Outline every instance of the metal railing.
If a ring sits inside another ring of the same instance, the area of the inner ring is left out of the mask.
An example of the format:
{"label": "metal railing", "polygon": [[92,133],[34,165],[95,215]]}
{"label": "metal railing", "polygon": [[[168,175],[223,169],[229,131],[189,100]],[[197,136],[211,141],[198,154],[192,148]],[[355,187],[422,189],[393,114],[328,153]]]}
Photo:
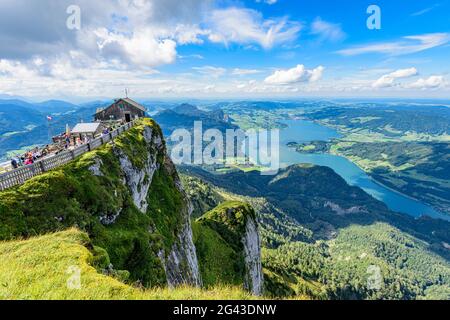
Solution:
{"label": "metal railing", "polygon": [[72,150],[64,151],[56,155],[51,156],[38,161],[33,164],[21,167],[5,173],[0,174],[0,191],[19,185],[34,177],[66,164],[87,152],[94,150],[103,145],[111,141],[120,134],[130,129],[135,125],[137,120],[134,120],[105,135],[103,135],[91,141]]}

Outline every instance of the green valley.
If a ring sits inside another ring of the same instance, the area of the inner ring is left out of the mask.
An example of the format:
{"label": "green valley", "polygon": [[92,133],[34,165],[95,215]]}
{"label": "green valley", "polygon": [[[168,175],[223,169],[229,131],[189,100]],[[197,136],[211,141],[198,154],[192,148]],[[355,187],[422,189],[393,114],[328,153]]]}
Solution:
{"label": "green valley", "polygon": [[[262,176],[255,172],[238,172],[215,174],[191,167],[183,169],[184,181],[188,181],[188,194],[202,195],[206,199],[247,200],[256,210],[261,228],[263,247],[262,261],[265,278],[266,294],[277,296],[300,296],[318,299],[419,299],[437,298],[448,299],[450,292],[449,286],[450,268],[447,246],[450,240],[449,224],[426,218],[418,220],[388,210],[385,205],[371,197],[358,188],[349,186],[329,168],[305,165],[289,167],[274,177]],[[367,289],[372,268],[380,272],[380,285],[378,289]],[[205,190],[201,194],[193,190]],[[432,271],[428,264],[434,265]]]}

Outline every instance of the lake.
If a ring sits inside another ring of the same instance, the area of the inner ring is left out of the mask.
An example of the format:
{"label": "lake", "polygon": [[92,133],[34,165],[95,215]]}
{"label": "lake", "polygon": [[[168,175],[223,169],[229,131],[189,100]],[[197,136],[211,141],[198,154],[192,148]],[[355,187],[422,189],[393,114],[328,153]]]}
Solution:
{"label": "lake", "polygon": [[301,154],[286,145],[290,142],[308,142],[314,140],[320,140],[327,141],[333,138],[340,138],[339,133],[330,128],[322,126],[313,122],[302,120],[287,120],[282,122],[287,125],[287,128],[280,130],[280,159],[282,166],[285,166],[300,163],[310,163],[323,166],[328,166],[341,176],[351,185],[358,186],[377,199],[383,201],[391,210],[408,214],[415,217],[425,215],[450,221],[450,217],[433,209],[432,207],[396,192],[377,183],[361,169],[356,165],[344,157],[328,154]]}

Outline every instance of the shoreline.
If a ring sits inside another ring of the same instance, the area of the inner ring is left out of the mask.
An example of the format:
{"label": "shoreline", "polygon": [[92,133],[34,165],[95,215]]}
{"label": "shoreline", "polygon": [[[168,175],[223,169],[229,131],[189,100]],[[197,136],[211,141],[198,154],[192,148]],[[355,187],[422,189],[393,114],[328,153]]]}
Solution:
{"label": "shoreline", "polygon": [[[346,159],[357,166],[361,170],[375,183],[382,187],[387,189],[401,196],[403,196],[411,200],[424,204],[428,206],[443,216],[446,216],[449,221],[450,219],[450,213],[443,212],[440,208],[437,207],[432,204],[425,201],[404,193],[389,186],[388,186],[374,178],[369,171],[367,171],[356,162],[351,159],[343,154],[327,152],[319,152],[318,154],[328,154],[332,155],[339,156]],[[342,137],[334,139],[337,140],[341,139],[346,136],[346,132],[341,131],[339,127],[337,126],[330,125],[319,120],[305,118],[304,120],[310,121],[319,125],[335,130]],[[298,151],[294,149],[296,152],[303,153]],[[331,142],[330,140],[326,142]]]}
{"label": "shoreline", "polygon": [[[415,198],[412,196],[402,193],[402,192],[384,184],[380,181],[376,180],[372,175],[361,167],[355,162],[343,155],[327,152],[305,153],[297,151],[294,147],[289,147],[295,152],[302,154],[326,154],[335,156],[343,158],[347,160],[356,166],[367,175],[367,176],[371,181],[379,186],[408,199],[430,207],[432,209],[437,212],[439,216],[424,213],[419,216],[412,215],[408,213],[404,212],[398,212],[403,214],[407,214],[412,217],[418,218],[422,216],[428,216],[434,219],[439,219],[447,221],[450,221],[450,214],[445,213],[439,208],[435,207],[435,206],[420,199]],[[388,207],[388,204],[381,200],[379,200],[386,204]],[[392,209],[391,209],[393,211],[397,211]]]}

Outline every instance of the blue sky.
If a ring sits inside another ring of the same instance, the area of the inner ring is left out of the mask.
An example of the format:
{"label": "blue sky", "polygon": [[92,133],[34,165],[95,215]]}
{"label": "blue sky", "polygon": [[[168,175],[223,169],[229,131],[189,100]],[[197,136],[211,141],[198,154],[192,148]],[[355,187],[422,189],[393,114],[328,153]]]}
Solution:
{"label": "blue sky", "polygon": [[[397,0],[385,1],[348,0],[342,1],[270,0],[224,1],[202,0],[186,0],[182,2],[173,0],[115,0],[93,3],[87,0],[2,0],[0,4],[0,41],[10,44],[0,48],[0,95],[23,96],[36,99],[59,98],[73,100],[120,96],[127,87],[135,98],[290,98],[313,97],[403,97],[450,98],[450,0],[420,1]],[[380,10],[381,30],[370,30],[367,26],[369,5],[377,5]],[[66,9],[73,4],[79,9],[80,26],[74,29],[67,28],[67,20],[72,18],[74,12]]]}

